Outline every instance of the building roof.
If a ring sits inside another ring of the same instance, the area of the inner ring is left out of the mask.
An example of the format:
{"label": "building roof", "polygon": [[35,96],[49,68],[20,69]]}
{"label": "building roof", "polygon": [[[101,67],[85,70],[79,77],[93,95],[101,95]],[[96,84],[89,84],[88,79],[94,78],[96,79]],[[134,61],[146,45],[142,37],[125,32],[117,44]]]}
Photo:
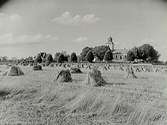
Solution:
{"label": "building roof", "polygon": [[123,49],[116,49],[112,52],[115,54],[127,54],[129,50],[125,48]]}

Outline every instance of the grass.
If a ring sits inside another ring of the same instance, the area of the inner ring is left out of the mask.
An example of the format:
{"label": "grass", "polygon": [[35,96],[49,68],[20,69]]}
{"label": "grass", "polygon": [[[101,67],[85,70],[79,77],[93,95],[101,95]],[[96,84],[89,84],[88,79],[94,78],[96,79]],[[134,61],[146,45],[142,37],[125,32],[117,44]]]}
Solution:
{"label": "grass", "polygon": [[[129,79],[125,78],[126,73],[122,71],[102,71],[102,75],[108,84],[103,87],[94,87],[86,86],[83,81],[86,77],[88,70],[82,69],[83,73],[81,74],[72,74],[73,81],[69,83],[60,83],[58,84],[55,80],[58,73],[61,69],[54,67],[44,67],[42,71],[37,72],[33,71],[32,67],[21,67],[25,75],[16,77],[6,76],[0,76],[0,124],[29,124],[33,125],[38,124],[47,125],[167,125],[167,99],[166,95],[167,87],[166,83],[167,77],[166,73],[136,73],[138,79]],[[3,72],[7,68],[1,65],[0,70]]]}

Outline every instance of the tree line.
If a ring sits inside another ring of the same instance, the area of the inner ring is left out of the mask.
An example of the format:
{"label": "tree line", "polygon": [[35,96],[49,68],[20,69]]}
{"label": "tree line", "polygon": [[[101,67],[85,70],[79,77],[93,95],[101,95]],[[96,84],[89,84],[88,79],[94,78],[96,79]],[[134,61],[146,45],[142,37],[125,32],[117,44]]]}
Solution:
{"label": "tree line", "polygon": [[157,62],[160,56],[160,55],[156,49],[155,51],[155,48],[149,44],[143,44],[142,46],[136,47],[133,48],[128,51],[127,56],[127,60],[130,61],[134,61],[136,59],[140,59],[146,62],[151,62],[149,63],[153,62]]}
{"label": "tree line", "polygon": [[[113,52],[110,48],[109,46],[105,45],[100,45],[102,46],[88,47],[84,47],[81,52],[80,55],[78,55],[74,52],[69,55],[65,51],[61,52],[57,52],[54,56],[53,58],[51,54],[47,54],[43,52],[38,54],[35,59],[35,62],[41,63],[43,62],[47,64],[49,64],[52,62],[62,63],[67,62],[77,63],[78,62],[88,62],[92,63],[93,61],[106,62],[111,62],[113,59]],[[160,55],[156,49],[155,51],[155,48],[149,44],[143,44],[142,46],[136,47],[133,48],[128,51],[127,56],[127,61],[130,61],[141,60],[145,62],[150,62],[150,63],[159,61],[158,60]]]}
{"label": "tree line", "polygon": [[[72,54],[66,54],[68,53],[64,51],[55,53],[54,57],[53,55],[45,52],[41,52],[39,53],[34,57],[30,56],[26,58],[18,60],[18,62],[29,62],[27,61],[38,63],[46,63],[46,65],[48,65],[53,62],[61,63],[68,62],[76,63],[79,62],[89,62],[91,63],[95,61],[96,62],[112,62],[113,58],[113,52],[108,45],[102,45],[101,46],[89,47],[88,46],[83,48],[79,56],[74,52],[70,53]],[[153,63],[157,63],[160,56],[160,55],[158,52],[152,45],[148,44],[143,44],[143,45],[138,47],[134,47],[129,50],[127,54],[127,61],[132,61],[141,60],[145,62]],[[0,62],[10,62],[13,60],[9,60],[6,56],[0,58]],[[16,59],[12,59],[15,61],[16,63]],[[167,62],[163,62],[166,64],[167,64]]]}

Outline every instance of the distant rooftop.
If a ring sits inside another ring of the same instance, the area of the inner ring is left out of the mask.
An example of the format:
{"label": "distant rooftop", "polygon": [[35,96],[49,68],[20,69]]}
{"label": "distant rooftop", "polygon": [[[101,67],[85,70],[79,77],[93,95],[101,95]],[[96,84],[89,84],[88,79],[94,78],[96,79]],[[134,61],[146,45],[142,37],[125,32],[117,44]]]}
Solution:
{"label": "distant rooftop", "polygon": [[123,49],[116,49],[112,52],[114,53],[127,54],[129,50],[125,48]]}

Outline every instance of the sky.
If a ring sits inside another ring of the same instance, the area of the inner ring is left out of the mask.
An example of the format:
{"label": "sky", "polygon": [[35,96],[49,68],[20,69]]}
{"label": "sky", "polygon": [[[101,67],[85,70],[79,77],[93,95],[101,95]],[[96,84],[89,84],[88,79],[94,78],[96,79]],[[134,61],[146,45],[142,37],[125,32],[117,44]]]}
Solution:
{"label": "sky", "polygon": [[0,6],[0,56],[19,57],[34,56],[38,53],[42,51],[53,54],[60,51],[64,50],[70,53],[75,52],[79,55],[83,47],[90,46],[104,45],[106,42],[108,37],[112,35],[116,48],[125,48],[129,49],[135,46],[139,46],[145,43],[151,44],[158,50],[161,55],[160,60],[167,60],[167,1],[165,0],[9,0],[5,4]]}

